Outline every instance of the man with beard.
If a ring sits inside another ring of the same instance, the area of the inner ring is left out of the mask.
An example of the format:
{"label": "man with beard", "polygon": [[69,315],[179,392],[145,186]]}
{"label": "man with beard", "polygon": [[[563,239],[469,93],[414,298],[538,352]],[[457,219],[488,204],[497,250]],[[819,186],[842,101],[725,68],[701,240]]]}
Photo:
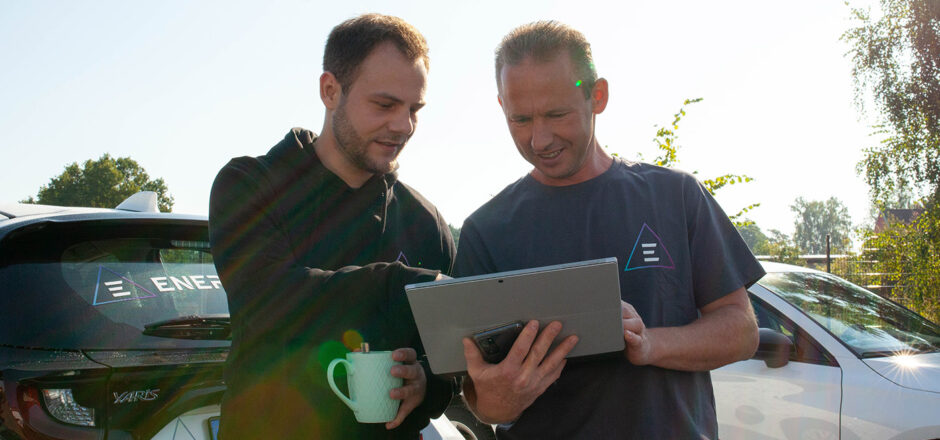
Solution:
{"label": "man with beard", "polygon": [[[397,156],[415,130],[416,114],[424,104],[428,64],[426,41],[417,30],[397,17],[369,14],[346,21],[332,30],[326,45],[318,92],[326,110],[321,134],[295,127],[264,156],[234,158],[219,172],[212,189],[210,204],[210,239],[217,269],[228,296],[232,320],[232,350],[225,369],[227,390],[222,401],[221,438],[418,438],[419,431],[446,408],[453,391],[453,383],[435,378],[421,361],[423,352],[403,289],[404,284],[435,280],[451,268],[455,249],[447,224],[433,205],[396,178]],[[325,365],[365,340],[373,350],[394,350],[393,358],[404,363],[391,369],[391,375],[404,378],[404,385],[391,391],[391,398],[402,400],[396,419],[386,424],[357,424],[352,412],[328,389]]]}

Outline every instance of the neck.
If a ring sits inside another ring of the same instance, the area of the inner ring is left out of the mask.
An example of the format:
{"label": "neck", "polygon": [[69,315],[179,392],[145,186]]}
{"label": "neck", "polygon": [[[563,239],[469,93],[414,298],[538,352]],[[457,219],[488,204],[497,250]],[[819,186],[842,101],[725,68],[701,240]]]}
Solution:
{"label": "neck", "polygon": [[537,169],[533,169],[530,174],[536,181],[549,186],[568,186],[588,181],[599,176],[609,169],[613,163],[613,159],[598,143],[595,138],[589,147],[591,151],[578,171],[566,177],[560,178],[552,178],[544,175]]}
{"label": "neck", "polygon": [[358,189],[373,176],[373,173],[361,169],[353,164],[341,150],[331,129],[328,124],[324,124],[321,134],[314,143],[314,149],[321,162],[325,167],[336,175],[350,187],[354,189]]}

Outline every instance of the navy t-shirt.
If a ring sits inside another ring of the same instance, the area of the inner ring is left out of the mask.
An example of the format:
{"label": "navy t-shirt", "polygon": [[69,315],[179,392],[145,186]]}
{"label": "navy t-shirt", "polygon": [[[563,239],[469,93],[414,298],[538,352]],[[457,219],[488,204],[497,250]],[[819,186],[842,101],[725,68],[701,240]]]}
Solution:
{"label": "navy t-shirt", "polygon": [[[529,175],[513,183],[471,215],[463,224],[454,271],[457,277],[611,257],[618,258],[622,299],[635,307],[647,327],[685,326],[699,317],[698,309],[740,288],[754,283],[765,273],[716,201],[693,176],[679,171],[615,158],[611,167],[601,175],[587,182],[561,187],[542,185]],[[718,438],[713,392],[708,372],[687,372],[648,366],[634,366],[622,356],[604,360],[568,363],[559,380],[534,402],[511,427],[498,429],[500,438],[628,439],[673,438]]]}

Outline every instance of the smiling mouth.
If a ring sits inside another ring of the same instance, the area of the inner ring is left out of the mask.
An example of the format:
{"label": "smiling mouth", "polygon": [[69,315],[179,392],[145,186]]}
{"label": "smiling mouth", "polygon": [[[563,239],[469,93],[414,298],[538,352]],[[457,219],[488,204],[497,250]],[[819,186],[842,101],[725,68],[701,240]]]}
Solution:
{"label": "smiling mouth", "polygon": [[536,155],[541,158],[544,159],[552,159],[560,155],[562,149],[560,149],[552,152],[546,153],[537,153]]}

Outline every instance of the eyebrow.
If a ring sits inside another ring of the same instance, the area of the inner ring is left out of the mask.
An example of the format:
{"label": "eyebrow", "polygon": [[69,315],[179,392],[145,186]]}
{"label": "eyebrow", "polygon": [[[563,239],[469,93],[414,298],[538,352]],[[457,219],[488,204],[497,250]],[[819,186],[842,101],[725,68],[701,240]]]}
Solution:
{"label": "eyebrow", "polygon": [[[397,104],[404,104],[403,100],[391,94],[383,92],[380,92],[373,94],[373,97],[385,99],[389,100]],[[415,107],[419,109],[425,106],[426,103],[424,101],[420,101],[416,103]]]}
{"label": "eyebrow", "polygon": [[[571,108],[568,106],[560,106],[562,107],[557,107],[547,110],[539,112],[536,112],[536,114],[541,115],[548,115],[557,113],[561,113],[570,112]],[[510,118],[529,117],[533,117],[532,113],[527,112],[525,113],[510,113],[509,116]]]}

